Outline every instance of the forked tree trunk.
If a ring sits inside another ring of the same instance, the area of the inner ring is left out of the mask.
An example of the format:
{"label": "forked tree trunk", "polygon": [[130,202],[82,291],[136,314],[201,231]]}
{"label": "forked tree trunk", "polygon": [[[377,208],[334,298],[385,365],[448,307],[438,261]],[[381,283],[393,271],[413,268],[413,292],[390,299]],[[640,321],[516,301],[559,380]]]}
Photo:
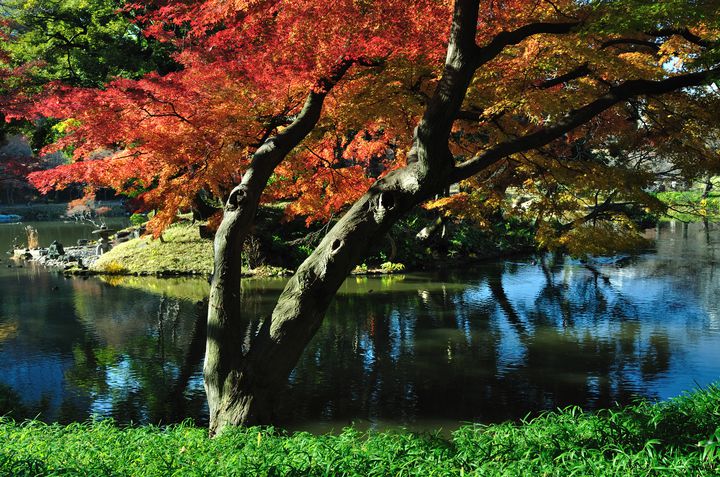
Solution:
{"label": "forked tree trunk", "polygon": [[[272,421],[273,401],[286,384],[287,378],[307,345],[321,324],[329,303],[348,274],[362,260],[371,244],[382,239],[392,224],[414,207],[458,181],[516,151],[504,144],[492,150],[490,154],[465,163],[458,170],[448,144],[448,139],[476,69],[494,58],[507,46],[539,33],[568,33],[579,23],[539,23],[527,25],[511,32],[502,32],[481,49],[475,43],[480,0],[456,0],[443,74],[415,132],[406,167],[394,171],[378,181],[351,208],[331,230],[288,282],[270,318],[264,321],[257,332],[249,332],[248,320],[242,320],[239,311],[240,265],[240,248],[251,218],[245,211],[250,210],[253,215],[266,179],[246,188],[246,179],[232,194],[225,211],[225,215],[215,240],[215,272],[211,288],[207,351],[204,369],[205,383],[210,410],[210,434],[214,435],[228,425],[266,424]],[[564,133],[560,128],[534,141],[542,145]],[[292,147],[276,158],[278,164]]]}
{"label": "forked tree trunk", "polygon": [[246,358],[249,345],[246,335],[251,321],[242,318],[240,311],[241,256],[243,242],[247,237],[258,207],[261,195],[275,168],[312,130],[318,122],[326,95],[344,75],[353,64],[371,65],[367,60],[343,58],[339,61],[328,77],[319,80],[310,93],[301,112],[282,132],[265,140],[254,154],[250,166],[243,176],[241,183],[233,189],[224,208],[223,220],[216,233],[214,241],[214,268],[209,299],[207,341],[204,368],[204,382],[210,410],[211,433],[215,422],[226,422],[249,424],[267,422],[270,415],[270,395],[261,391],[266,388],[249,378],[254,375],[251,363]]}
{"label": "forked tree trunk", "polygon": [[246,220],[238,217],[247,205],[255,204],[256,197],[248,197],[248,193],[260,193],[262,189],[249,191],[229,200],[224,219],[215,240],[215,273],[211,289],[208,331],[208,349],[204,366],[205,383],[210,409],[210,434],[215,434],[228,425],[248,425],[269,423],[272,418],[273,400],[286,384],[287,378],[308,343],[319,327],[329,304],[337,290],[354,266],[362,259],[371,243],[380,240],[396,220],[416,205],[446,186],[453,159],[447,144],[447,138],[474,72],[474,40],[478,11],[478,0],[457,0],[445,70],[436,93],[417,129],[408,166],[393,172],[377,182],[330,231],[290,280],[281,295],[270,319],[265,320],[257,333],[247,334],[248,324],[239,317],[240,251]]}
{"label": "forked tree trunk", "polygon": [[[417,128],[406,167],[393,171],[372,186],[331,230],[288,282],[271,316],[255,328],[240,316],[240,251],[263,189],[274,168],[313,128],[319,116],[324,93],[311,93],[303,111],[289,127],[258,150],[242,182],[232,193],[225,209],[224,219],[215,238],[215,271],[212,282],[208,318],[208,340],[204,370],[206,390],[210,409],[210,434],[214,435],[228,425],[251,425],[271,422],[274,400],[286,384],[288,376],[319,327],[329,304],[343,281],[364,256],[371,243],[382,240],[392,224],[412,208],[455,182],[468,178],[511,154],[544,146],[616,104],[642,94],[658,94],[700,84],[720,69],[677,76],[660,81],[632,80],[613,87],[594,101],[572,111],[552,125],[500,143],[457,165],[447,145],[450,133],[476,69],[494,58],[506,47],[535,34],[561,34],[571,32],[579,23],[532,23],[509,32],[501,32],[484,47],[475,45],[479,0],[456,0],[445,65],[442,76]],[[332,76],[337,81],[350,65],[343,61]],[[326,80],[318,90],[327,91],[335,81]]]}
{"label": "forked tree trunk", "polygon": [[[263,322],[256,333],[249,335],[246,328],[242,328],[243,335],[229,334],[212,338],[215,342],[206,359],[205,375],[208,380],[208,367],[211,362],[225,367],[225,380],[213,389],[223,389],[218,394],[208,394],[211,412],[210,430],[212,435],[227,425],[243,425],[266,424],[272,422],[273,398],[281,393],[289,375],[303,351],[319,327],[326,311],[337,290],[353,268],[360,262],[373,242],[382,239],[392,224],[401,216],[436,190],[429,187],[427,179],[418,172],[421,168],[418,163],[394,172],[375,185],[332,229],[289,281],[280,297],[271,317]],[[219,355],[222,350],[228,354]]]}

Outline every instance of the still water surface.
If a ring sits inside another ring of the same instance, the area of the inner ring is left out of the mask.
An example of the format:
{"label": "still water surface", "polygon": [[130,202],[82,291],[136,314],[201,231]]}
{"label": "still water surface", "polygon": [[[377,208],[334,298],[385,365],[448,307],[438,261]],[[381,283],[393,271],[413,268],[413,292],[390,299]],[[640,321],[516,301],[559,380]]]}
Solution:
{"label": "still water surface", "polygon": [[[491,422],[517,418],[546,409],[575,404],[589,409],[630,402],[637,396],[664,399],[720,379],[720,226],[706,232],[700,224],[684,230],[679,224],[649,232],[657,236],[656,249],[637,256],[594,260],[588,263],[556,258],[488,262],[464,271],[348,278],[331,306],[325,322],[290,377],[287,391],[279,398],[282,421],[288,428],[321,431],[340,428],[352,422],[362,427],[454,428],[464,421]],[[16,416],[40,414],[47,421],[86,420],[90,415],[110,416],[121,422],[176,422],[188,417],[203,425],[207,418],[201,373],[204,339],[204,310],[200,302],[209,290],[203,279],[102,278],[66,278],[35,267],[8,268],[5,256],[0,267],[0,414],[12,409]],[[257,317],[268,317],[284,280],[246,280],[243,285],[243,308]],[[8,242],[7,233],[0,227],[0,243]]]}

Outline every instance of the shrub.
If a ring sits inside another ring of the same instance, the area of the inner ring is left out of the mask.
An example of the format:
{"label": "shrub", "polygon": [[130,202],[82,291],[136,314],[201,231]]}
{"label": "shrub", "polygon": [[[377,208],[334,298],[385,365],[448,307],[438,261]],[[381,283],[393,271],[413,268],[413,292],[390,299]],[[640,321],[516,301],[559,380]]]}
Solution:
{"label": "shrub", "polygon": [[101,271],[108,274],[124,274],[129,271],[121,264],[114,260],[109,261],[109,262],[102,265]]}
{"label": "shrub", "polygon": [[394,273],[403,271],[405,268],[404,264],[400,263],[396,263],[390,262],[389,261],[381,264],[381,268],[384,273]]}
{"label": "shrub", "polygon": [[145,214],[133,213],[129,218],[131,225],[136,226],[142,225],[143,223],[147,222],[148,218]]}
{"label": "shrub", "polygon": [[353,273],[360,274],[364,274],[368,272],[368,267],[366,263],[362,263],[362,264],[356,266],[354,270],[353,269]]}

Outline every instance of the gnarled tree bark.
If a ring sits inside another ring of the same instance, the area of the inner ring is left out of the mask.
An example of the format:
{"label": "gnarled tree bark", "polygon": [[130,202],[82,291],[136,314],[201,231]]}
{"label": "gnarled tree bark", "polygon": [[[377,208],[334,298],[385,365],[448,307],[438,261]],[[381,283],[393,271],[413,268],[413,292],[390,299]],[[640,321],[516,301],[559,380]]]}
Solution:
{"label": "gnarled tree bark", "polygon": [[324,101],[328,93],[354,63],[369,64],[367,60],[345,58],[338,62],[329,76],[320,80],[309,94],[301,111],[291,124],[278,134],[264,140],[253,156],[250,165],[244,174],[241,183],[232,190],[224,208],[223,219],[215,235],[214,244],[214,271],[211,281],[208,314],[208,336],[204,366],[204,383],[210,409],[211,432],[216,422],[228,422],[250,424],[268,421],[272,407],[269,397],[253,393],[253,398],[242,398],[242,405],[238,406],[237,390],[249,387],[247,377],[251,374],[243,345],[247,324],[240,315],[241,250],[257,211],[261,195],[275,168],[314,128],[320,117]]}

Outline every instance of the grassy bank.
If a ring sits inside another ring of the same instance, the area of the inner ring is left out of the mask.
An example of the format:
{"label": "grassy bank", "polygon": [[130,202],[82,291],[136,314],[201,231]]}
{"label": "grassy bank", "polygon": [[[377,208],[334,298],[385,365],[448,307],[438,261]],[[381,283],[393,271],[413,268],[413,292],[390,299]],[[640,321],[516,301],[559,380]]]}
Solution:
{"label": "grassy bank", "polygon": [[720,191],[714,190],[704,197],[702,190],[690,190],[679,192],[662,192],[657,194],[657,198],[667,205],[668,207],[666,220],[675,219],[685,222],[700,222],[707,218],[711,222],[717,222],[720,218]]}
{"label": "grassy bank", "polygon": [[299,433],[288,435],[269,429],[232,429],[215,439],[207,439],[205,430],[188,424],[164,428],[142,427],[121,429],[108,422],[61,426],[30,422],[19,424],[6,420],[0,422],[0,475],[26,476],[63,475],[125,476],[196,475],[342,475],[365,476],[406,475],[438,476],[443,475],[558,475],[637,476],[662,475],[717,475],[720,471],[720,388],[712,387],[660,404],[643,403],[616,410],[586,413],[571,409],[548,414],[526,423],[462,427],[447,440],[438,436],[396,432],[364,434],[348,429],[338,436]]}
{"label": "grassy bank", "polygon": [[212,241],[200,238],[198,226],[187,222],[181,222],[171,226],[163,232],[163,240],[155,240],[150,237],[141,237],[118,245],[98,259],[90,269],[95,272],[114,274],[164,274],[168,273],[191,274],[208,274],[212,273],[213,250]]}
{"label": "grassy bank", "polygon": [[[130,240],[114,247],[91,265],[90,271],[94,273],[122,276],[133,275],[153,275],[162,276],[185,275],[211,275],[213,265],[213,240],[200,238],[199,223],[182,221],[168,227],[162,234],[162,240],[146,236]],[[288,272],[280,266],[262,265],[252,269],[246,269],[242,272],[247,276],[279,276]],[[129,280],[115,280],[116,284],[123,285],[127,284],[131,286],[140,282]]]}

